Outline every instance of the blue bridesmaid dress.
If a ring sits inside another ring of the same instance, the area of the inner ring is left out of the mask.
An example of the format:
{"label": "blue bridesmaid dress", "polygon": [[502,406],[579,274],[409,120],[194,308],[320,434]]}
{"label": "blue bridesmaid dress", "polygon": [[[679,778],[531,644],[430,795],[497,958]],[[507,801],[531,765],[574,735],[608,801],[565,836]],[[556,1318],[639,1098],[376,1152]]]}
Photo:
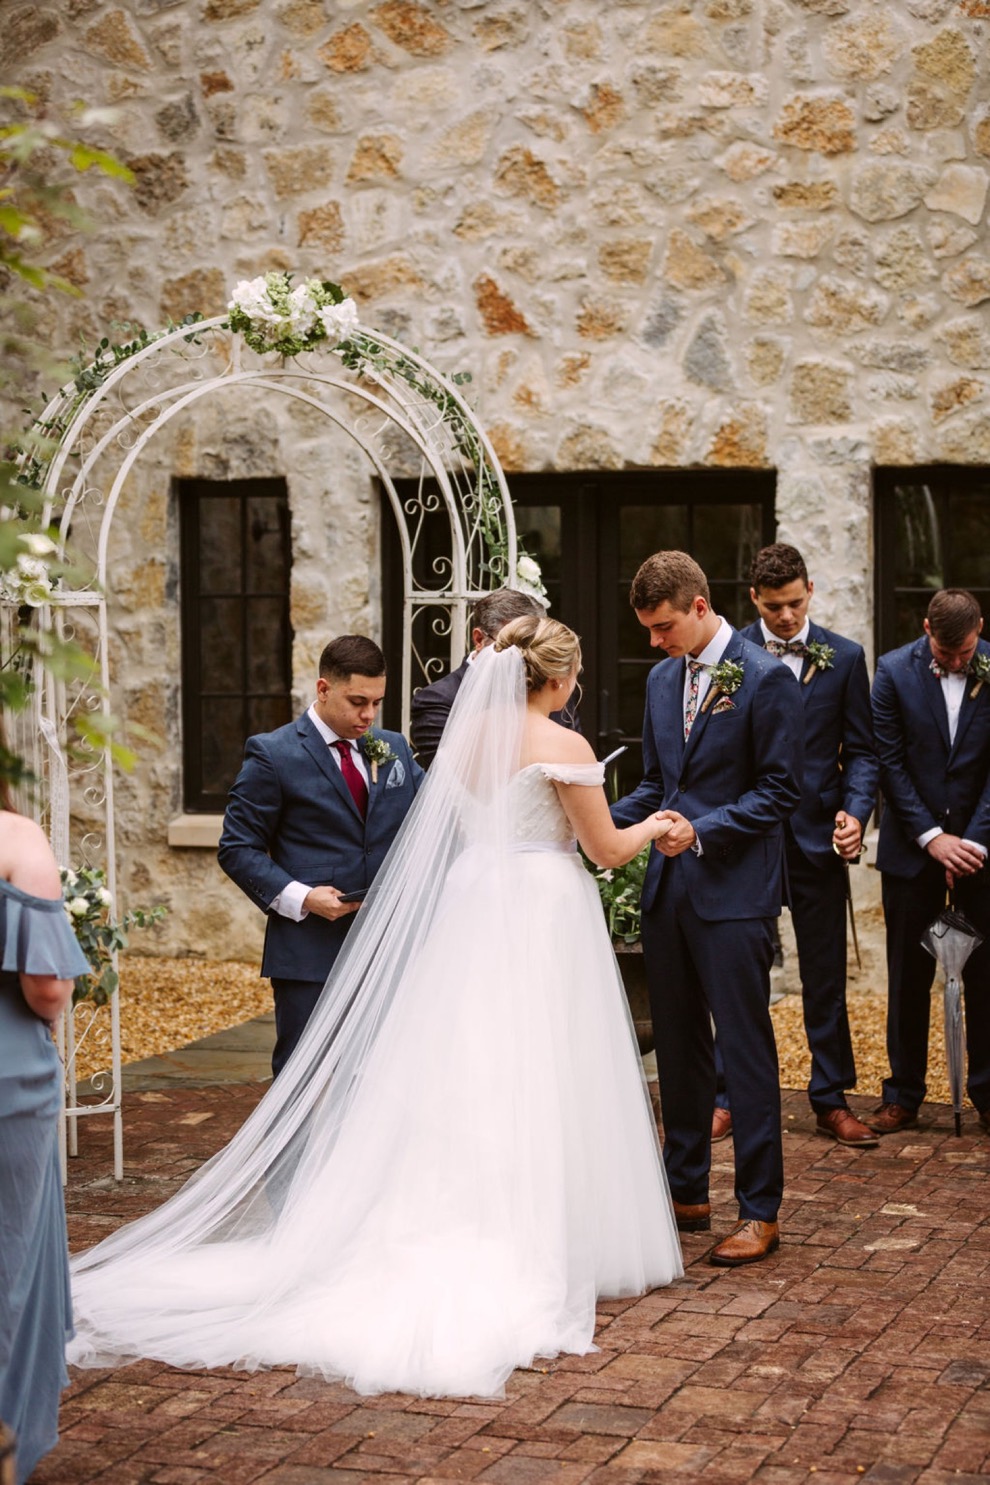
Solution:
{"label": "blue bridesmaid dress", "polygon": [[20,988],[19,971],[70,978],[90,971],[59,899],[38,899],[0,879],[0,1419],[16,1433],[17,1485],[24,1485],[39,1459],[56,1444],[59,1397],[68,1380],[64,1356],[66,1342],[72,1335],[65,1214],[59,1166],[57,1135],[61,1090],[61,1068],[48,1026],[29,1009]]}

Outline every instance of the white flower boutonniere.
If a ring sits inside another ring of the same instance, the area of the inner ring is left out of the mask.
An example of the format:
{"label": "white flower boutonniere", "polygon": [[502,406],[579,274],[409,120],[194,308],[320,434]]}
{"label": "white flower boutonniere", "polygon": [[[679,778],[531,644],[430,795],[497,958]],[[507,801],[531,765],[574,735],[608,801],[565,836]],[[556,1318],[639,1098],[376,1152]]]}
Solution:
{"label": "white flower boutonniere", "polygon": [[831,646],[823,642],[810,642],[805,649],[810,663],[810,667],[804,679],[803,684],[807,685],[818,671],[823,671],[833,668],[836,650]]}
{"label": "white flower boutonniere", "polygon": [[975,699],[983,685],[990,677],[990,655],[978,653],[973,656],[968,667],[970,675],[976,678],[975,682],[970,691],[970,699]]}
{"label": "white flower boutonniere", "polygon": [[379,765],[389,762],[395,759],[397,755],[392,751],[389,744],[384,738],[375,735],[369,730],[359,738],[359,745],[370,765],[372,785],[377,785]]}
{"label": "white flower boutonniere", "polygon": [[700,710],[704,713],[719,695],[730,696],[736,692],[742,684],[744,676],[744,664],[740,661],[722,660],[710,668],[710,687]]}

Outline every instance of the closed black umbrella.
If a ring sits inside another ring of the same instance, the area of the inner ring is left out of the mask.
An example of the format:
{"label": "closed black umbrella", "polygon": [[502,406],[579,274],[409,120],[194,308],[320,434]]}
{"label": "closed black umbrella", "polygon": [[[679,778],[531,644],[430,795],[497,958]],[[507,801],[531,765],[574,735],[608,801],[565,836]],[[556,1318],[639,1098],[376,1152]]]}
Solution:
{"label": "closed black umbrella", "polygon": [[960,910],[950,906],[945,909],[923,934],[921,942],[943,968],[945,979],[943,1000],[946,1061],[957,1137],[961,1134],[961,1125],[965,1055],[961,978],[964,967],[971,954],[983,941],[983,937]]}

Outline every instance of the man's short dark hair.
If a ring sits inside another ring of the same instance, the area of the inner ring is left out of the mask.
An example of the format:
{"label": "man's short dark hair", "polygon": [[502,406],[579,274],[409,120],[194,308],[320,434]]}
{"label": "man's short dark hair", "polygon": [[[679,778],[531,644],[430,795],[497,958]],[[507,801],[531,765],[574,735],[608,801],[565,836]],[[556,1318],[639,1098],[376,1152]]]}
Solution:
{"label": "man's short dark hair", "polygon": [[706,576],[698,564],[687,553],[671,550],[658,552],[645,560],[634,577],[630,591],[630,604],[636,611],[652,611],[667,601],[674,610],[687,613],[695,597],[700,596],[711,606],[710,594]]}
{"label": "man's short dark hair", "polygon": [[956,588],[942,589],[932,597],[927,610],[927,618],[931,634],[941,644],[949,648],[959,648],[981,627],[982,615],[978,600],[967,590]]}
{"label": "man's short dark hair", "polygon": [[762,589],[778,589],[800,580],[808,587],[809,582],[807,568],[801,553],[794,547],[784,543],[773,543],[762,548],[753,559],[750,570],[750,581],[752,588],[758,592]]}
{"label": "man's short dark hair", "polygon": [[329,642],[321,654],[319,665],[319,677],[328,680],[346,681],[352,674],[377,678],[386,675],[386,664],[384,654],[373,640],[361,635],[342,635]]}
{"label": "man's short dark hair", "polygon": [[532,595],[509,588],[503,588],[484,595],[476,601],[471,612],[471,628],[480,628],[490,640],[494,640],[503,626],[514,619],[525,616],[543,617],[545,612],[543,605]]}

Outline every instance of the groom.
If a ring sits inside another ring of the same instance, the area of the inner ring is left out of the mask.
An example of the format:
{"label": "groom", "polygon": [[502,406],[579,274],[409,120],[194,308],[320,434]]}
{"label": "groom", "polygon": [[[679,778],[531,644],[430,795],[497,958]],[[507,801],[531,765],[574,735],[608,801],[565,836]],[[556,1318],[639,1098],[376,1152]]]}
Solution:
{"label": "groom", "polygon": [[784,1185],[778,1068],[769,1004],[773,920],[781,910],[784,822],[799,802],[804,733],[797,684],[789,669],[743,638],[712,610],[705,574],[687,553],[666,550],[646,559],[633,580],[630,601],[653,646],[667,653],[649,674],[643,737],[644,777],[638,788],[612,808],[616,824],[631,824],[649,810],[662,810],[673,826],[652,853],[642,893],[642,933],[655,1035],[664,1133],[664,1159],[680,1231],[702,1231],[710,1228],[709,1182],[715,1073],[710,1016],[717,1026],[735,1125],[735,1187],[740,1221],[709,1255],[715,1265],[736,1266],[759,1261],[779,1246],[778,1209]]}
{"label": "groom", "polygon": [[362,635],[334,639],[322,652],[314,702],[300,718],[272,732],[248,738],[243,766],[231,790],[218,852],[219,865],[268,917],[261,974],[272,979],[277,1038],[272,1060],[273,1075],[277,1075],[300,1039],[359,905],[342,901],[340,895],[368,887],[380,867],[424,776],[401,733],[370,731],[386,690],[385,659],[378,645]]}

